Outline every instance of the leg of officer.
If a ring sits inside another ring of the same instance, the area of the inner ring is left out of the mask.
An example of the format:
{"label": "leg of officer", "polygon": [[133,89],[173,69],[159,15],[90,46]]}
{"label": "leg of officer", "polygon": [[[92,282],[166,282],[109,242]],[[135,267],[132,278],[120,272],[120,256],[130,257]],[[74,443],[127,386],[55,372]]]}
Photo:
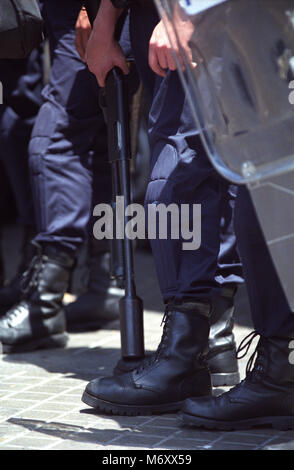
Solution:
{"label": "leg of officer", "polygon": [[236,208],[236,233],[241,256],[243,263],[244,273],[249,295],[255,330],[242,345],[244,350],[256,335],[261,335],[255,352],[256,358],[252,369],[252,358],[248,363],[246,379],[239,385],[217,398],[199,400],[195,399],[187,400],[183,412],[184,421],[193,425],[210,428],[229,429],[242,429],[254,426],[267,424],[278,429],[294,429],[294,366],[290,360],[290,342],[294,337],[294,316],[289,307],[263,236],[249,193],[245,187],[239,189]]}
{"label": "leg of officer", "polygon": [[[7,313],[0,321],[0,338],[5,352],[22,351],[41,347],[64,346],[66,340],[65,329],[66,325],[62,302],[63,294],[67,288],[77,249],[85,239],[91,207],[92,177],[90,152],[97,132],[106,135],[102,113],[98,114],[98,88],[96,82],[78,56],[74,48],[75,34],[74,27],[82,2],[50,0],[44,2],[44,16],[52,54],[52,66],[49,84],[44,91],[45,102],[39,112],[30,144],[30,163],[32,172],[33,192],[38,228],[38,234],[35,240],[37,252],[23,281],[24,299]],[[106,154],[106,137],[103,146],[100,150],[102,155]],[[105,177],[105,191],[111,187]]]}
{"label": "leg of officer", "polygon": [[42,49],[40,48],[33,51],[28,59],[16,60],[1,60],[0,80],[4,90],[4,102],[0,110],[1,144],[0,155],[15,198],[18,214],[18,221],[23,229],[23,234],[20,252],[19,263],[16,274],[0,291],[0,307],[4,312],[21,298],[21,289],[20,285],[21,275],[27,266],[32,256],[32,249],[30,241],[35,234],[35,223],[29,174],[28,151],[29,140],[38,110],[42,103],[41,91],[43,86]]}
{"label": "leg of officer", "polygon": [[[174,298],[203,300],[207,292],[212,305],[208,360],[214,385],[230,385],[239,382],[238,369],[235,354],[235,343],[232,331],[233,327],[234,297],[238,284],[243,282],[242,268],[236,249],[236,240],[233,228],[233,209],[237,189],[221,181],[216,175],[208,161],[194,124],[188,103],[185,99],[177,73],[170,73],[163,79],[152,71],[148,63],[148,44],[152,33],[159,20],[156,10],[151,5],[146,8],[134,6],[131,11],[131,38],[137,66],[152,103],[149,118],[149,135],[151,150],[151,174],[146,196],[146,204],[156,204],[163,203],[167,205],[174,202],[179,206],[188,203],[191,207],[196,203],[201,204],[202,241],[199,250],[182,250],[183,240],[151,240],[151,244],[164,301]],[[215,274],[215,263],[217,259],[217,271]],[[195,222],[191,219],[190,227]]]}

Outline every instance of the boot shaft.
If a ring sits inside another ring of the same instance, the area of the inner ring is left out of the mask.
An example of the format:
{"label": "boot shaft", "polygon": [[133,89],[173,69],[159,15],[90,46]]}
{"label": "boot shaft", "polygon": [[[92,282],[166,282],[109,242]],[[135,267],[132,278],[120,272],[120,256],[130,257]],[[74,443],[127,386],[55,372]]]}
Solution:
{"label": "boot shaft", "polygon": [[97,240],[92,237],[88,243],[88,261],[87,259],[89,277],[88,280],[88,290],[92,292],[97,292],[106,291],[110,287],[115,285],[110,278],[110,246],[108,241],[104,240]]}
{"label": "boot shaft", "polygon": [[253,371],[257,372],[264,376],[265,380],[268,380],[281,387],[293,387],[294,392],[294,364],[291,363],[289,346],[294,337],[294,333],[292,337],[268,337],[270,338],[261,337],[257,346],[257,356]]}
{"label": "boot shaft", "polygon": [[211,309],[211,305],[198,302],[188,302],[180,305],[168,304],[163,320],[164,327],[161,341],[156,354],[160,358],[168,359],[171,363],[180,364],[186,368],[187,366],[202,367],[204,358],[207,353],[208,347],[209,325],[209,320]]}
{"label": "boot shaft", "polygon": [[36,245],[37,252],[32,260],[28,270],[24,273],[21,284],[23,293],[25,299],[44,308],[45,310],[53,308],[55,311],[57,305],[61,305],[63,297],[69,285],[70,275],[74,265],[74,258],[69,254],[49,244],[43,247]]}
{"label": "boot shaft", "polygon": [[235,341],[233,332],[234,318],[233,318],[235,309],[234,302],[236,291],[236,287],[224,287],[220,295],[214,297],[212,304],[211,320],[211,324],[209,338],[209,347],[211,351],[217,350],[226,350],[235,348]]}

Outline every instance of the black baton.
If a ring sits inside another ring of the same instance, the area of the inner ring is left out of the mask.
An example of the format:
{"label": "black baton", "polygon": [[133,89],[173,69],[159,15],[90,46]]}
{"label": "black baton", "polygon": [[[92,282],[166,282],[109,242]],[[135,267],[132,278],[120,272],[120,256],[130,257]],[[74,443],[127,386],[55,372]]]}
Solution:
{"label": "black baton", "polygon": [[[131,203],[130,179],[130,161],[131,157],[130,142],[129,109],[129,98],[127,79],[119,68],[115,67],[107,75],[105,88],[100,91],[100,103],[104,111],[107,123],[108,141],[108,155],[112,170],[112,206],[116,214],[116,196],[122,196],[124,213],[127,206]],[[134,269],[133,246],[132,242],[125,234],[125,228],[129,218],[125,214],[122,221],[123,239],[113,239],[112,245],[112,275],[125,290],[125,295],[119,302],[121,338],[121,350],[122,358],[127,360],[144,358],[143,301],[137,296],[134,275]],[[99,8],[100,0],[88,0],[84,2],[91,25],[93,23]],[[122,26],[121,22],[115,36],[119,37]],[[113,233],[116,233],[116,226]]]}

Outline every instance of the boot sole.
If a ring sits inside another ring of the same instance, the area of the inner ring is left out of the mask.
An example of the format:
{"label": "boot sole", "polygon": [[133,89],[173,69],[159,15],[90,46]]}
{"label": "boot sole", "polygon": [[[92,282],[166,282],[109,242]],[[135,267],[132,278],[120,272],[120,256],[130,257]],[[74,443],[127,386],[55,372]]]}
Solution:
{"label": "boot sole", "polygon": [[133,405],[120,405],[110,402],[105,401],[94,396],[85,391],[82,397],[82,401],[89,406],[97,410],[99,410],[107,414],[110,414],[124,416],[133,416],[146,415],[159,414],[171,412],[176,412],[180,410],[184,402],[184,401],[166,404],[156,405],[135,406]]}
{"label": "boot sole", "polygon": [[226,386],[230,386],[237,385],[240,381],[240,376],[239,372],[235,372],[233,373],[212,373],[211,376],[212,383],[213,387]]}
{"label": "boot sole", "polygon": [[[2,346],[2,354],[6,354],[27,352],[39,349],[65,348],[68,341],[68,335],[64,333],[60,334],[56,334],[51,336],[38,339],[23,344],[9,345],[11,344],[0,343]],[[0,347],[0,353],[1,351],[1,345]]]}
{"label": "boot sole", "polygon": [[191,415],[187,413],[181,412],[179,416],[182,424],[194,427],[207,429],[212,430],[231,431],[240,430],[244,430],[257,427],[266,426],[272,427],[274,429],[283,431],[292,430],[294,429],[294,416],[286,417],[288,416],[282,417],[270,416],[238,421],[231,422],[227,421],[220,421],[212,420]]}

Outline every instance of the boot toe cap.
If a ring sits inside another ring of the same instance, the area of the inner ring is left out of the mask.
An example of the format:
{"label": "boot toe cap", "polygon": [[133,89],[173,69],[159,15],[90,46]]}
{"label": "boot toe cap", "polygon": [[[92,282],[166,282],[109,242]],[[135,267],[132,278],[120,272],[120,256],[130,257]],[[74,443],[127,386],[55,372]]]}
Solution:
{"label": "boot toe cap", "polygon": [[86,392],[91,395],[99,399],[104,400],[110,402],[119,402],[122,398],[125,391],[125,382],[119,375],[118,377],[104,377],[92,380],[86,387]]}
{"label": "boot toe cap", "polygon": [[229,410],[223,410],[217,398],[213,397],[199,397],[201,398],[187,399],[182,409],[181,417],[184,424],[193,427],[209,429],[230,430],[234,429],[234,420],[231,419]]}
{"label": "boot toe cap", "polygon": [[190,398],[185,401],[181,412],[191,415],[205,418],[210,419],[216,418],[216,398],[214,397],[206,396],[208,397]]}

